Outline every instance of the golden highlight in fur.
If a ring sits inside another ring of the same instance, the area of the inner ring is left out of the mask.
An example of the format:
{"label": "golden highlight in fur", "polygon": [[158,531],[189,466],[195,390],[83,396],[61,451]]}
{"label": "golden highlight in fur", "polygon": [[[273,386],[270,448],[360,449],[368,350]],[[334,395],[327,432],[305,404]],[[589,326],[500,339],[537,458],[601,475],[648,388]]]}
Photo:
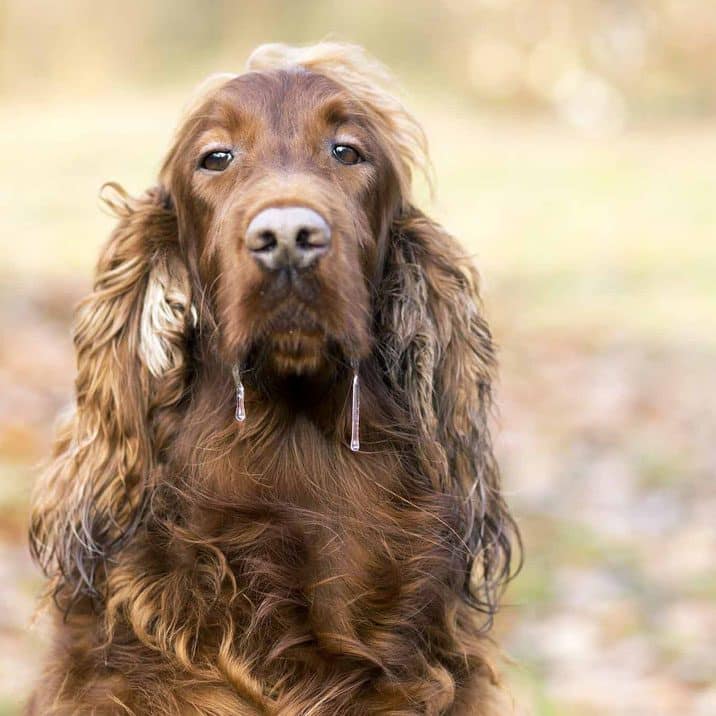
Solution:
{"label": "golden highlight in fur", "polygon": [[[416,208],[410,196],[411,172],[429,167],[423,130],[392,93],[386,70],[354,46],[326,43],[310,47],[262,46],[252,54],[247,73],[209,77],[188,103],[155,187],[134,199],[116,185],[106,185],[103,198],[119,221],[101,255],[92,292],[80,305],[73,328],[77,356],[76,405],[56,440],[53,461],[35,491],[30,537],[33,553],[49,577],[50,608],[55,616],[52,646],[27,713],[34,715],[105,714],[334,716],[440,714],[485,716],[512,712],[499,683],[488,630],[520,538],[504,503],[487,425],[495,360],[490,332],[481,314],[476,271],[453,238]],[[303,206],[321,216],[331,231],[329,250],[308,270],[267,271],[247,247],[247,226],[266,208]],[[357,364],[361,383],[361,451],[350,451],[350,383]],[[234,421],[233,364],[240,365],[248,419]],[[204,169],[204,157],[219,148],[233,158],[221,172]],[[361,160],[348,167],[334,156],[336,143],[358,147]]]}

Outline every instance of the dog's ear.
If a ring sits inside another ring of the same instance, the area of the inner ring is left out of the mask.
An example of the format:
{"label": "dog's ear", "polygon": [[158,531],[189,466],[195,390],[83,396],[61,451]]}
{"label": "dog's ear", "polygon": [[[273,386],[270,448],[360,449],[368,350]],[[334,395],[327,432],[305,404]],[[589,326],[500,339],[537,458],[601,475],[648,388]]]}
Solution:
{"label": "dog's ear", "polygon": [[139,523],[154,471],[160,468],[162,449],[168,439],[172,423],[170,416],[184,394],[186,375],[186,343],[192,317],[189,277],[179,254],[176,217],[166,192],[159,187],[134,200],[116,185],[106,186],[113,195],[102,198],[120,219],[101,255],[92,292],[78,306],[73,329],[77,361],[76,405],[59,434],[52,463],[36,487],[30,532],[32,552],[51,577],[55,596],[69,606],[78,595],[100,595],[105,561],[125,543]]}
{"label": "dog's ear", "polygon": [[455,498],[460,511],[464,542],[468,547],[464,586],[467,599],[491,616],[496,607],[497,591],[510,574],[511,551],[520,538],[500,493],[500,478],[492,450],[488,424],[495,359],[492,337],[482,314],[476,270],[453,237],[418,210],[409,206],[394,222],[387,249],[377,311],[378,344],[387,378],[407,409],[419,433],[416,448],[422,471],[434,488]]}

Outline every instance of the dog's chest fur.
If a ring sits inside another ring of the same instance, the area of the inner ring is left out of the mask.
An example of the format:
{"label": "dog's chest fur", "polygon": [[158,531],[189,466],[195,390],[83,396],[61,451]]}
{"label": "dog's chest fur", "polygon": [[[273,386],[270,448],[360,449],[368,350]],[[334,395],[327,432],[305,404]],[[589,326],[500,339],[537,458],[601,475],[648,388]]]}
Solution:
{"label": "dog's chest fur", "polygon": [[[157,492],[148,511],[146,527],[109,571],[107,612],[97,621],[96,655],[102,654],[99,672],[140,688],[138,694],[162,693],[161,681],[170,677],[177,683],[200,684],[233,709],[216,713],[262,713],[262,703],[291,703],[297,714],[314,705],[318,713],[440,713],[436,706],[449,704],[456,681],[465,680],[465,662],[444,649],[457,618],[458,602],[451,585],[454,540],[447,534],[441,505],[411,484],[409,499],[401,485],[411,479],[397,458],[379,450],[354,457],[341,444],[326,450],[327,441],[316,433],[311,439],[284,436],[279,447],[268,443],[262,451],[246,451],[240,442],[190,474],[177,469],[172,486]],[[182,688],[177,689],[177,709],[188,709]],[[378,704],[393,703],[393,711],[376,710]],[[401,708],[416,698],[425,705]],[[257,710],[236,711],[238,702]],[[347,460],[361,459],[361,470]]]}

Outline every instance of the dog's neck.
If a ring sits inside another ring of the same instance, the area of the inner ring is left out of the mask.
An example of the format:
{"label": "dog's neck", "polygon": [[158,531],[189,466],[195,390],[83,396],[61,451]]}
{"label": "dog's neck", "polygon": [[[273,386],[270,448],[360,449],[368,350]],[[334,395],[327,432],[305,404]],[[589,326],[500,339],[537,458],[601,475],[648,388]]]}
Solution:
{"label": "dog's neck", "polygon": [[343,364],[329,374],[309,376],[277,376],[267,372],[247,370],[242,375],[245,391],[246,420],[240,423],[234,419],[235,399],[231,382],[219,366],[207,366],[197,373],[191,395],[170,456],[171,474],[189,488],[201,485],[203,491],[233,502],[258,499],[276,502],[330,504],[338,491],[368,489],[360,484],[377,480],[394,491],[397,475],[406,468],[400,465],[404,436],[395,435],[396,425],[405,425],[405,420],[395,414],[395,406],[386,405],[385,390],[381,391],[375,369],[368,362],[362,366],[361,425],[361,451],[351,452],[351,368]]}

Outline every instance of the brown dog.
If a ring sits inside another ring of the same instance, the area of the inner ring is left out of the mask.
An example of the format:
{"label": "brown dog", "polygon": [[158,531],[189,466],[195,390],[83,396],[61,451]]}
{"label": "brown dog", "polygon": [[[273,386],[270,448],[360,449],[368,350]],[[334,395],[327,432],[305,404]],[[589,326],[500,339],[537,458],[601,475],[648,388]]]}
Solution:
{"label": "brown dog", "polygon": [[31,530],[32,549],[49,576],[57,621],[52,650],[29,714],[250,714],[317,715],[504,714],[485,630],[496,607],[497,592],[508,576],[517,531],[503,503],[487,427],[494,348],[479,307],[476,273],[455,241],[410,203],[410,169],[426,165],[422,129],[383,85],[384,71],[354,46],[324,44],[302,49],[266,45],[253,54],[247,74],[212,78],[189,106],[161,172],[159,185],[135,200],[118,189],[108,201],[121,219],[100,259],[94,290],[79,308],[74,331],[78,362],[76,409],[58,439],[54,462],[37,490]]}

